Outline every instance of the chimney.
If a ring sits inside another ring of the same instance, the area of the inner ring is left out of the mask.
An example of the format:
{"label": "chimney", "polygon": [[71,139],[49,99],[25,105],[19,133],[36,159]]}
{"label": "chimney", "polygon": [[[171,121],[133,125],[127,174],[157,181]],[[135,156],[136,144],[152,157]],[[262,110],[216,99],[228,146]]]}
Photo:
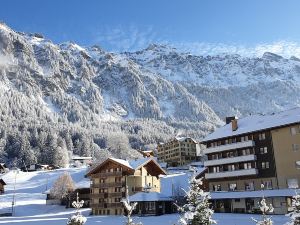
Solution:
{"label": "chimney", "polygon": [[231,121],[236,119],[236,117],[234,116],[229,116],[231,117],[226,117],[226,124],[232,123],[231,122]]}
{"label": "chimney", "polygon": [[232,131],[236,131],[238,128],[238,119],[236,118],[232,120],[231,123],[232,127]]}

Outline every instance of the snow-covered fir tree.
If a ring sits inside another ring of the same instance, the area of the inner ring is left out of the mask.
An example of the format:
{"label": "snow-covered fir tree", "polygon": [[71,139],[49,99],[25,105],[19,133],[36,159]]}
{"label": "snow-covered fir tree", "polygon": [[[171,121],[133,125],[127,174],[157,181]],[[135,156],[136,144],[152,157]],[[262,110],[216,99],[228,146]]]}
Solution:
{"label": "snow-covered fir tree", "polygon": [[137,223],[134,223],[132,218],[132,214],[135,209],[137,205],[137,202],[135,202],[131,204],[130,199],[129,201],[128,186],[126,186],[126,198],[123,198],[121,201],[122,205],[123,204],[126,211],[126,220],[125,225],[142,225],[142,223],[141,222]]}
{"label": "snow-covered fir tree", "polygon": [[80,213],[79,209],[83,207],[84,202],[83,200],[79,201],[79,197],[77,192],[77,197],[76,201],[74,201],[73,200],[72,205],[76,210],[76,211],[75,215],[72,215],[69,219],[67,223],[67,225],[81,225],[85,224],[87,220],[86,217],[85,217]]}
{"label": "snow-covered fir tree", "polygon": [[210,207],[209,198],[210,200],[210,194],[209,192],[205,192],[201,187],[202,183],[203,185],[202,179],[196,179],[196,173],[195,170],[189,181],[189,189],[186,193],[187,203],[181,207],[178,206],[179,211],[183,213],[179,221],[181,225],[207,225],[216,224],[216,221],[212,219],[213,211]]}
{"label": "snow-covered fir tree", "polygon": [[286,215],[292,219],[287,223],[285,224],[288,225],[300,225],[300,195],[297,193],[294,197],[293,195],[292,202],[292,211]]}
{"label": "snow-covered fir tree", "polygon": [[[268,214],[273,213],[274,209],[272,205],[273,204],[270,204],[268,205],[264,196],[264,194],[262,199],[258,204],[259,208],[262,213],[262,220],[257,220],[253,218],[252,219],[256,224],[257,225],[273,225],[273,221],[272,221],[271,217],[268,216]],[[261,185],[262,191],[264,191],[264,186],[263,184]]]}

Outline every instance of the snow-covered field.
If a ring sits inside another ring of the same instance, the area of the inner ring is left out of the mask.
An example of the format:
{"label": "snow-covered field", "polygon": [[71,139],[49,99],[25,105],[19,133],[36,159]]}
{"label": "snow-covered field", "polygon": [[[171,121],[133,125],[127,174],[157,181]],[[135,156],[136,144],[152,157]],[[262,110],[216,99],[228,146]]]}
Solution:
{"label": "snow-covered field", "polygon": [[[71,169],[63,169],[47,172],[31,172],[27,173],[19,172],[16,176],[16,196],[16,200],[15,213],[13,217],[0,217],[0,224],[18,225],[22,224],[27,225],[65,225],[68,217],[75,212],[73,209],[67,209],[62,206],[51,206],[47,205],[45,200],[46,196],[43,192],[51,187],[53,183],[63,172],[68,171],[76,183],[82,179],[86,171],[85,169],[79,169],[73,168]],[[255,223],[251,219],[252,216],[258,219],[259,215],[235,214],[222,214],[220,213],[213,216],[217,220],[219,225],[250,225]],[[2,177],[7,183],[5,195],[0,195],[0,211],[2,212],[10,210],[14,191],[14,184],[15,174],[10,172]],[[150,217],[135,217],[135,222],[143,222],[144,225],[157,225],[161,224],[166,225],[172,225],[177,224],[179,216],[178,214],[169,215]],[[105,224],[116,225],[123,224],[125,218],[118,216],[89,216],[90,209],[83,209],[82,213],[88,217],[86,225]],[[284,216],[273,216],[274,225],[283,225],[288,219]]]}

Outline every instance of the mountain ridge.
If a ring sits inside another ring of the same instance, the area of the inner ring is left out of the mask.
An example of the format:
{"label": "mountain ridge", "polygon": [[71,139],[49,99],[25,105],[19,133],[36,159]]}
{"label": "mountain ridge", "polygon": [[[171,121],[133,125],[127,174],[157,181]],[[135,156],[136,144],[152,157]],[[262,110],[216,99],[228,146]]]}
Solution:
{"label": "mountain ridge", "polygon": [[[73,42],[64,43],[57,45],[46,39],[40,34],[29,34],[15,31],[4,24],[0,24],[0,93],[0,97],[5,107],[0,107],[1,123],[8,128],[12,122],[21,126],[20,120],[28,127],[35,121],[52,124],[56,127],[74,128],[79,126],[87,135],[92,132],[92,143],[97,144],[100,149],[106,148],[106,153],[111,153],[106,144],[101,146],[94,137],[103,132],[106,143],[108,134],[112,129],[127,137],[131,148],[145,148],[149,145],[154,148],[155,143],[172,137],[179,133],[184,133],[199,139],[217,127],[224,124],[223,119],[229,115],[243,116],[256,113],[270,113],[294,107],[300,106],[300,63],[296,57],[286,58],[267,51],[262,57],[245,57],[235,54],[227,54],[208,56],[200,56],[179,52],[175,48],[165,45],[153,44],[139,51],[118,53],[108,52],[96,45],[89,47],[82,47]],[[156,135],[148,129],[156,130]],[[142,132],[146,137],[140,137]],[[53,128],[57,133],[59,129]]]}

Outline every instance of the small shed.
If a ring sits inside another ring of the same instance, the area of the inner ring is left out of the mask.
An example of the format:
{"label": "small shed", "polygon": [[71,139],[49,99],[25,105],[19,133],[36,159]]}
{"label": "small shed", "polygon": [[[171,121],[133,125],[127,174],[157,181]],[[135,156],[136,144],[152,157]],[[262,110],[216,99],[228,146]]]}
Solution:
{"label": "small shed", "polygon": [[6,184],[3,179],[0,179],[0,194],[4,194],[4,187]]}
{"label": "small shed", "polygon": [[136,202],[138,203],[136,208],[134,212],[132,213],[137,214],[142,216],[149,215],[158,215],[169,214],[174,212],[173,199],[166,196],[158,192],[139,192],[129,197],[130,202]]}

